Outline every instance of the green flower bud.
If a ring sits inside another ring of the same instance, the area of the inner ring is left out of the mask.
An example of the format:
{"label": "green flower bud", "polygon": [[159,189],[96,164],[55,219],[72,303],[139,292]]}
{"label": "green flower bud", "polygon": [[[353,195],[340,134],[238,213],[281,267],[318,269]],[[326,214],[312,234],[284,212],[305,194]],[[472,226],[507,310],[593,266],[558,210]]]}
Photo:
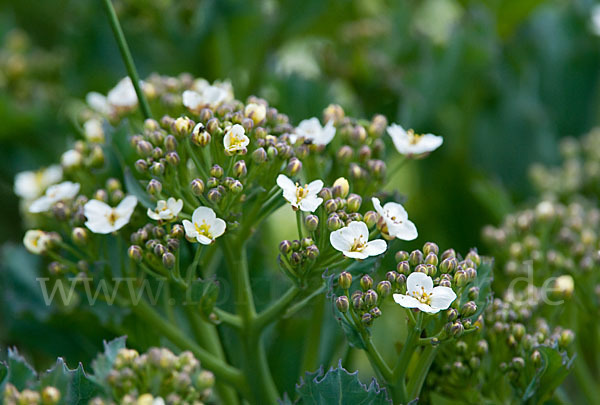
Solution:
{"label": "green flower bud", "polygon": [[358,157],[359,161],[364,163],[364,162],[368,161],[371,157],[371,150],[369,146],[365,145],[364,145],[359,148],[358,155]]}
{"label": "green flower bud", "polygon": [[424,245],[423,249],[423,253],[426,255],[428,255],[431,253],[435,254],[437,256],[439,252],[439,248],[438,245],[432,242],[426,242]]}
{"label": "green flower bud", "polygon": [[338,280],[339,287],[345,290],[349,289],[352,283],[352,279],[353,279],[352,275],[348,272],[344,271],[345,272],[340,273]]}
{"label": "green flower bud", "polygon": [[162,262],[165,268],[170,269],[174,267],[176,262],[176,258],[175,257],[172,253],[168,252],[167,252],[162,255]]}
{"label": "green flower bud", "polygon": [[389,280],[385,280],[380,282],[377,284],[377,291],[379,295],[383,298],[387,297],[391,292],[392,290],[392,285]]}
{"label": "green flower bud", "polygon": [[461,309],[461,315],[464,317],[468,317],[476,313],[477,309],[477,304],[473,301],[469,301],[463,305]]}
{"label": "green flower bud", "polygon": [[470,250],[466,257],[466,259],[470,260],[476,265],[474,266],[478,266],[481,264],[481,260],[480,257],[475,249],[471,249],[473,250]]}
{"label": "green flower bud", "polygon": [[358,311],[362,309],[360,308],[363,308],[364,304],[362,295],[353,294],[351,298],[352,300],[352,304],[354,309]]}
{"label": "green flower bud", "polygon": [[458,313],[456,309],[452,308],[451,308],[446,311],[447,320],[450,322],[454,322],[458,317]]}
{"label": "green flower bud", "polygon": [[154,196],[156,196],[160,194],[162,190],[162,185],[158,180],[154,179],[153,179],[149,181],[149,182],[146,189],[148,193]]}
{"label": "green flower bud", "polygon": [[401,288],[405,286],[407,278],[406,275],[402,274],[398,274],[396,280],[396,286],[397,288]]}
{"label": "green flower bud", "polygon": [[153,151],[153,147],[151,143],[147,141],[143,140],[139,140],[135,146],[135,147],[137,154],[143,157],[147,157],[151,156]]}
{"label": "green flower bud", "polygon": [[43,389],[41,394],[42,404],[45,405],[53,405],[57,404],[60,400],[61,396],[60,392],[57,388],[50,386],[48,386]]}
{"label": "green flower bud", "polygon": [[558,342],[560,348],[563,349],[567,348],[574,340],[575,339],[575,335],[572,330],[567,329],[562,331],[559,337]]}
{"label": "green flower bud", "polygon": [[210,175],[218,179],[222,178],[224,174],[224,171],[222,167],[218,165],[213,165],[209,171]]}
{"label": "green flower bud", "polygon": [[334,124],[339,124],[344,117],[344,111],[342,107],[336,104],[330,104],[323,112],[323,122],[327,123],[332,120]]}
{"label": "green flower bud", "polygon": [[165,133],[162,131],[156,130],[158,131],[153,131],[148,134],[148,138],[153,145],[158,146],[162,145],[164,143],[165,137]]}
{"label": "green flower bud", "polygon": [[354,127],[350,133],[350,139],[352,144],[358,145],[363,144],[367,137],[367,133],[364,127],[358,125]]}
{"label": "green flower bud", "polygon": [[335,303],[337,308],[341,313],[345,313],[348,311],[349,307],[349,301],[347,297],[345,296],[341,296],[336,298]]}
{"label": "green flower bud", "polygon": [[378,214],[374,211],[368,211],[364,214],[363,219],[369,229],[373,228],[376,224],[379,218]]}
{"label": "green flower bud", "polygon": [[379,307],[374,307],[368,312],[372,315],[373,319],[379,318],[382,314],[382,312]]}
{"label": "green flower bud", "polygon": [[440,265],[440,270],[445,273],[450,273],[455,270],[458,265],[458,260],[457,262],[456,258],[448,257],[450,258],[443,259]]}
{"label": "green flower bud", "polygon": [[204,183],[201,179],[197,178],[190,183],[190,186],[193,194],[198,196],[203,194],[205,187]]}
{"label": "green flower bud", "polygon": [[48,270],[51,275],[58,276],[62,275],[67,269],[68,268],[64,265],[56,261],[54,261],[48,264]]}
{"label": "green flower bud", "polygon": [[197,124],[192,133],[191,138],[192,142],[197,146],[204,147],[208,145],[211,141],[211,135],[208,131],[204,130],[203,124]]}
{"label": "green flower bud", "polygon": [[454,275],[454,279],[453,281],[456,286],[461,287],[467,284],[468,280],[468,278],[464,270],[458,270]]}
{"label": "green flower bud", "polygon": [[128,255],[130,259],[138,263],[141,262],[142,258],[142,250],[140,246],[137,245],[133,245],[129,247],[128,251]]}
{"label": "green flower bud", "polygon": [[317,216],[312,214],[310,214],[306,216],[305,221],[305,225],[308,231],[313,232],[317,230],[319,224],[319,220]]}
{"label": "green flower bud", "polygon": [[525,362],[523,358],[519,357],[516,357],[512,359],[511,364],[512,367],[517,370],[522,370],[525,366]]}
{"label": "green flower bud", "polygon": [[288,240],[283,240],[279,245],[279,249],[282,254],[287,255],[288,253],[292,251],[292,243]]}
{"label": "green flower bud", "polygon": [[425,263],[429,265],[436,266],[437,266],[438,262],[438,257],[435,253],[431,252],[425,257]]}
{"label": "green flower bud", "polygon": [[135,167],[138,172],[141,173],[145,173],[148,169],[148,163],[143,159],[138,159],[135,163]]}
{"label": "green flower bud", "polygon": [[299,251],[301,247],[301,242],[298,240],[293,240],[292,243],[292,249],[295,251]]}
{"label": "green flower bud", "polygon": [[456,258],[456,252],[453,250],[455,249],[449,249],[445,251],[444,251],[441,258],[443,260],[452,257],[452,258]]}
{"label": "green flower bud", "polygon": [[295,158],[291,158],[293,159],[290,159],[289,163],[286,168],[286,172],[291,176],[295,176],[299,173],[302,168],[302,163],[299,159]]}
{"label": "green flower bud", "polygon": [[396,280],[398,275],[399,274],[394,271],[388,271],[386,274],[386,280],[389,281],[392,286],[396,283]]}
{"label": "green flower bud", "polygon": [[299,265],[302,261],[302,256],[301,254],[297,252],[293,252],[290,257],[290,260],[293,265]]}
{"label": "green flower bud", "polygon": [[207,198],[213,203],[217,204],[221,201],[223,197],[222,195],[217,188],[211,188],[208,192]]}
{"label": "green flower bud", "polygon": [[158,257],[162,257],[166,252],[166,250],[165,246],[160,243],[156,243],[153,248],[153,250],[154,254]]}
{"label": "green flower bud", "polygon": [[409,257],[409,253],[405,251],[397,251],[395,255],[395,258],[396,262],[407,261]]}
{"label": "green flower bud", "polygon": [[155,131],[159,129],[160,128],[159,124],[156,120],[149,118],[144,120],[144,129],[148,131]]}
{"label": "green flower bud", "polygon": [[86,244],[88,237],[88,233],[86,229],[81,227],[74,227],[71,233],[71,237],[74,243],[77,245],[81,246]]}
{"label": "green flower bud", "polygon": [[415,250],[410,253],[408,261],[411,266],[416,266],[419,264],[423,263],[423,253],[419,250]]}
{"label": "green flower bud", "polygon": [[360,285],[363,291],[369,290],[372,287],[373,283],[373,279],[368,275],[363,275],[360,280]]}
{"label": "green flower bud", "polygon": [[440,286],[451,288],[451,281],[447,279],[441,279],[439,283],[439,287]]}
{"label": "green flower bud", "polygon": [[347,163],[346,164],[350,162],[352,158],[354,153],[353,149],[349,146],[348,145],[344,145],[338,150],[336,155],[338,160],[343,163]]}
{"label": "green flower bud", "polygon": [[325,209],[328,213],[332,213],[338,210],[338,205],[335,199],[329,199],[331,200],[326,200],[324,205]]}
{"label": "green flower bud", "polygon": [[309,260],[313,260],[317,259],[320,253],[318,247],[315,245],[311,245],[306,248],[306,256]]}
{"label": "green flower bud", "polygon": [[263,163],[267,161],[267,153],[264,148],[261,147],[257,149],[252,153],[252,159],[255,163],[259,164]]}
{"label": "green flower bud", "polygon": [[366,326],[370,326],[372,322],[373,318],[371,314],[368,311],[361,316],[361,323]]}
{"label": "green flower bud", "polygon": [[207,182],[206,186],[209,188],[214,188],[218,186],[219,184],[219,180],[215,177],[209,177],[207,181]]}
{"label": "green flower bud", "polygon": [[172,166],[178,166],[180,162],[180,158],[177,152],[170,152],[166,154],[166,162]]}
{"label": "green flower bud", "polygon": [[424,264],[420,264],[415,267],[414,272],[418,272],[426,274],[428,274],[428,269],[426,265]]}
{"label": "green flower bud", "polygon": [[[374,290],[370,289],[368,290],[367,290],[363,297],[364,304],[368,307],[372,307],[376,305],[378,300],[378,295]],[[361,280],[361,287],[362,285],[362,278]]]}
{"label": "green flower bud", "polygon": [[202,370],[198,375],[196,379],[196,384],[198,389],[201,391],[205,390],[205,389],[213,387],[215,383],[215,379],[214,374],[206,370]]}
{"label": "green flower bud", "polygon": [[542,357],[539,351],[537,350],[535,350],[531,355],[531,360],[533,364],[536,368],[540,366],[541,365]]}
{"label": "green flower bud", "polygon": [[195,128],[195,124],[192,120],[185,116],[176,119],[174,122],[172,127],[176,135],[178,135],[181,137],[187,136]]}
{"label": "green flower bud", "polygon": [[247,173],[247,169],[246,164],[244,160],[238,160],[234,165],[233,170],[233,174],[236,178],[240,179],[245,177]]}
{"label": "green flower bud", "polygon": [[362,203],[362,197],[356,194],[351,194],[348,196],[347,203],[348,211],[351,212],[356,212],[359,210]]}
{"label": "green flower bud", "polygon": [[168,135],[165,139],[163,144],[164,144],[165,149],[168,151],[174,151],[177,149],[178,143],[176,139],[173,135]]}
{"label": "green flower bud", "polygon": [[477,276],[477,271],[472,267],[470,267],[465,270],[465,272],[467,277],[469,281],[470,281],[474,280]]}
{"label": "green flower bud", "polygon": [[468,294],[470,300],[477,300],[479,296],[479,287],[474,286],[469,289]]}
{"label": "green flower bud", "polygon": [[456,337],[460,337],[463,333],[464,332],[464,328],[463,324],[459,322],[456,322],[452,324],[450,331],[452,336]]}
{"label": "green flower bud", "polygon": [[335,214],[330,214],[327,220],[327,224],[328,230],[332,232],[337,230],[343,227],[343,223],[339,217],[339,216]]}
{"label": "green flower bud", "polygon": [[306,248],[314,244],[314,243],[313,239],[309,237],[304,237],[306,238],[302,238],[302,239],[300,242],[302,248]]}
{"label": "green flower bud", "polygon": [[234,180],[231,184],[229,188],[234,194],[238,194],[242,192],[244,188],[242,183],[238,180]]}

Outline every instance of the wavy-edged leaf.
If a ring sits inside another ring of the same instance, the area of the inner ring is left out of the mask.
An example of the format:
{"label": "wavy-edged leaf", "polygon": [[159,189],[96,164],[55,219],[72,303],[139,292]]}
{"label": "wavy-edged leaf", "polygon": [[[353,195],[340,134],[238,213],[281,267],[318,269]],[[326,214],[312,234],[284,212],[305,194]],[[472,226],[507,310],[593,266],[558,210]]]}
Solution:
{"label": "wavy-edged leaf", "polygon": [[37,380],[37,375],[35,371],[19,353],[16,348],[8,348],[8,360],[7,364],[8,368],[8,377],[6,381],[12,384],[20,391],[34,384]]}
{"label": "wavy-edged leaf", "polygon": [[558,347],[538,346],[533,350],[537,350],[541,355],[541,364],[538,368],[529,371],[533,376],[522,397],[523,404],[528,401],[535,404],[540,403],[558,387],[568,375],[572,367],[574,356],[570,358],[565,352],[560,352]]}
{"label": "wavy-edged leaf", "polygon": [[[475,302],[477,305],[477,311],[468,319],[475,320],[485,309],[492,299],[492,293],[491,284],[493,280],[493,268],[494,262],[493,258],[482,257],[481,262],[477,269],[477,277],[470,283],[466,286],[465,291],[472,287],[479,287],[479,295]],[[468,294],[463,294],[460,305],[464,305],[469,299]]]}
{"label": "wavy-edged leaf", "polygon": [[296,387],[296,391],[298,395],[297,404],[308,405],[328,405],[333,404],[356,405],[391,405],[392,403],[388,397],[385,388],[381,388],[374,378],[368,386],[360,381],[358,377],[358,371],[351,373],[343,368],[340,361],[337,368],[331,368],[325,374],[322,367],[314,373],[307,372],[305,376]]}

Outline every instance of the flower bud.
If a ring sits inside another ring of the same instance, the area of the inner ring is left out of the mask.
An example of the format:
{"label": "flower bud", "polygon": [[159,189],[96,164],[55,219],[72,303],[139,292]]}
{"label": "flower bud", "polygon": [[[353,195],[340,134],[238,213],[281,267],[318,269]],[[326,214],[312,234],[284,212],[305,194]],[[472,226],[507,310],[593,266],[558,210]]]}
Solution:
{"label": "flower bud", "polygon": [[353,149],[349,146],[347,145],[343,145],[337,152],[337,159],[341,162],[346,164],[350,162],[352,158],[354,153]]}
{"label": "flower bud", "polygon": [[349,289],[352,283],[352,279],[353,279],[352,275],[348,272],[344,271],[345,272],[340,273],[338,280],[339,287],[345,290]]}
{"label": "flower bud", "polygon": [[389,281],[393,286],[396,282],[396,280],[398,275],[399,274],[394,271],[388,271],[386,274],[386,280]]}
{"label": "flower bud", "polygon": [[335,303],[337,308],[341,313],[345,313],[348,311],[349,307],[349,301],[347,297],[345,296],[339,296],[341,297],[337,297]]}
{"label": "flower bud", "polygon": [[343,227],[343,223],[339,217],[339,216],[335,214],[331,214],[328,218],[327,220],[327,224],[328,230],[332,232],[337,230]]}
{"label": "flower bud", "polygon": [[435,253],[431,252],[426,256],[425,260],[425,264],[435,266],[437,266],[438,262],[438,257]]}
{"label": "flower bud", "polygon": [[148,169],[148,163],[143,159],[138,159],[135,163],[135,167],[138,172],[141,173],[145,173]]}
{"label": "flower bud", "polygon": [[217,204],[221,201],[223,196],[222,195],[217,188],[211,188],[208,192],[207,198],[212,202],[216,204]]}
{"label": "flower bud", "polygon": [[445,251],[444,251],[441,257],[442,261],[447,258],[456,258],[456,253],[454,249],[449,249]]}
{"label": "flower bud", "polygon": [[565,349],[566,348],[573,342],[575,338],[575,334],[570,330],[566,329],[561,332],[561,333],[558,340],[558,344],[561,349]]}
{"label": "flower bud", "polygon": [[317,216],[313,214],[310,214],[306,216],[305,221],[305,225],[308,231],[313,232],[317,230],[319,224],[319,220]]}
{"label": "flower bud", "polygon": [[468,278],[464,270],[458,270],[454,275],[454,279],[453,281],[456,286],[461,287],[467,284],[468,280]]}
{"label": "flower bud", "polygon": [[372,322],[373,318],[371,314],[368,311],[361,316],[361,323],[366,326],[370,326]]}
{"label": "flower bud", "polygon": [[542,361],[542,357],[539,351],[537,350],[535,350],[531,355],[531,360],[533,364],[536,368],[540,366]]}
{"label": "flower bud", "polygon": [[368,145],[364,145],[359,148],[358,155],[358,157],[359,161],[364,163],[364,162],[368,161],[371,157],[371,150]]}
{"label": "flower bud", "polygon": [[332,213],[338,210],[338,205],[335,199],[329,199],[331,200],[326,200],[324,205],[325,209],[328,213]]}
{"label": "flower bud", "polygon": [[334,183],[332,188],[333,196],[336,197],[346,198],[349,192],[349,185],[348,180],[342,177],[339,177]]}
{"label": "flower bud", "polygon": [[465,272],[467,277],[469,281],[470,281],[474,280],[477,276],[477,271],[472,267],[470,267],[465,270]]}
{"label": "flower bud", "polygon": [[56,388],[52,386],[46,386],[42,391],[41,395],[42,405],[53,405],[58,404],[59,400],[60,402],[61,395],[60,391]]}
{"label": "flower bud", "polygon": [[368,211],[363,215],[363,220],[366,224],[369,229],[373,228],[377,222],[379,218],[378,214],[374,211]]}
{"label": "flower bud", "polygon": [[166,162],[172,166],[178,166],[180,162],[180,158],[177,152],[170,152],[166,154]]}
{"label": "flower bud", "polygon": [[323,112],[323,122],[328,123],[332,120],[334,124],[339,124],[344,117],[344,111],[342,107],[336,104],[330,104]]}
{"label": "flower bud", "polygon": [[267,161],[267,153],[264,148],[261,147],[257,149],[252,153],[252,159],[255,163],[259,164],[263,163]]}
{"label": "flower bud", "polygon": [[139,155],[143,157],[147,157],[151,156],[153,151],[153,147],[151,143],[147,141],[143,140],[139,140],[141,141],[138,141],[135,147],[136,151]]}
{"label": "flower bud", "polygon": [[164,164],[158,161],[154,161],[150,167],[150,172],[155,176],[159,176],[163,175],[165,171],[165,167]]}
{"label": "flower bud", "polygon": [[397,264],[397,272],[401,274],[408,275],[410,272],[410,266],[408,261],[402,261]]}
{"label": "flower bud", "polygon": [[377,284],[377,293],[383,298],[387,297],[391,292],[392,290],[392,285],[389,280],[385,280],[380,282]]}
{"label": "flower bud", "polygon": [[136,245],[133,245],[128,248],[128,255],[130,259],[138,263],[141,262],[142,258],[142,250],[140,246]]}
{"label": "flower bud", "polygon": [[239,160],[234,164],[233,169],[233,174],[236,178],[240,179],[245,177],[247,173],[247,169],[246,164],[244,160]]}
{"label": "flower bud", "polygon": [[189,134],[195,127],[195,123],[190,119],[186,116],[184,116],[176,119],[173,124],[173,129],[176,135],[183,137]]}
{"label": "flower bud", "polygon": [[362,197],[356,194],[351,194],[348,196],[347,203],[347,208],[349,212],[356,212],[359,210],[362,203]]}
{"label": "flower bud", "polygon": [[454,258],[450,257],[443,260],[440,265],[440,270],[444,273],[450,273],[455,270],[459,262]]}
{"label": "flower bud", "polygon": [[410,253],[408,261],[411,266],[416,266],[419,264],[423,263],[423,253],[419,250],[415,250]]}
{"label": "flower bud", "polygon": [[305,253],[306,253],[306,257],[310,260],[316,260],[318,257],[320,253],[318,247],[314,244],[307,247]]}
{"label": "flower bud", "polygon": [[[368,307],[372,307],[376,305],[378,300],[378,295],[374,290],[370,289],[365,292],[363,299],[366,306]],[[361,286],[362,284],[362,278],[361,280]]]}
{"label": "flower bud", "polygon": [[473,301],[469,301],[463,305],[461,309],[461,314],[463,317],[467,317],[471,316],[476,313],[477,309],[477,304]]}
{"label": "flower bud", "polygon": [[204,192],[205,188],[204,182],[201,179],[197,178],[190,183],[190,186],[193,194],[197,196],[201,195]]}
{"label": "flower bud", "polygon": [[162,190],[162,185],[159,181],[155,179],[151,179],[148,184],[146,189],[148,193],[154,196],[156,196],[160,194]]}
{"label": "flower bud", "polygon": [[289,163],[286,168],[286,172],[287,172],[289,176],[295,176],[299,173],[302,168],[302,163],[299,159],[295,158],[291,158],[293,159],[290,159]]}
{"label": "flower bud", "polygon": [[395,257],[396,262],[407,261],[409,257],[409,253],[401,250],[396,252]]}
{"label": "flower bud", "polygon": [[464,326],[460,322],[456,322],[452,324],[450,331],[451,335],[455,337],[459,337],[463,334],[464,330]]}
{"label": "flower bud", "polygon": [[279,245],[279,249],[282,254],[287,255],[292,249],[292,243],[288,240],[283,240]]}
{"label": "flower bud", "polygon": [[469,288],[468,295],[470,300],[477,300],[479,296],[479,287],[475,286]]}
{"label": "flower bud", "polygon": [[423,250],[423,252],[425,255],[429,255],[431,253],[438,255],[439,253],[439,249],[438,245],[432,242],[426,242],[424,245]]}
{"label": "flower bud", "polygon": [[458,318],[458,312],[456,309],[452,308],[449,308],[446,313],[447,319],[448,321],[453,322]]}
{"label": "flower bud", "polygon": [[363,275],[360,280],[360,285],[363,291],[369,290],[372,287],[373,283],[373,279],[368,275]]}
{"label": "flower bud", "polygon": [[162,262],[165,268],[170,269],[174,267],[176,262],[176,258],[171,252],[167,252],[162,255]]}
{"label": "flower bud", "polygon": [[166,253],[166,249],[165,246],[160,243],[156,243],[153,248],[153,251],[156,256],[161,257]]}
{"label": "flower bud", "polygon": [[212,176],[219,179],[224,175],[224,171],[222,167],[218,165],[213,165],[210,170],[209,172],[211,176]]}
{"label": "flower bud", "polygon": [[166,138],[165,137],[164,144],[165,150],[170,151],[174,151],[177,149],[178,143],[175,137],[174,136],[169,134]]}

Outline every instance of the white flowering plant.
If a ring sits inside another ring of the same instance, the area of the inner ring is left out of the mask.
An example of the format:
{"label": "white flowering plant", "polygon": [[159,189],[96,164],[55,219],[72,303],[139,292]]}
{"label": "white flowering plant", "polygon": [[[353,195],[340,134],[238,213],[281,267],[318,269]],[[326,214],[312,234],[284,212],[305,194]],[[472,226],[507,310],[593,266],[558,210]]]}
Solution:
{"label": "white flowering plant", "polygon": [[[452,249],[442,251],[431,241],[408,253],[408,244],[420,235],[403,205],[406,197],[387,186],[406,161],[428,157],[444,143],[442,137],[430,134],[418,135],[377,115],[369,120],[349,117],[339,105],[329,105],[320,117],[311,117],[294,126],[286,115],[255,95],[239,101],[229,81],[211,82],[184,74],[174,78],[155,74],[140,81],[125,51],[130,77],[121,80],[107,95],[90,92],[76,119],[81,136],[61,158],[61,166],[17,176],[14,191],[23,198],[23,211],[34,225],[23,237],[26,249],[45,258],[50,291],[73,291],[63,306],[92,312],[117,334],[130,334],[139,346],[150,340],[183,352],[179,357],[157,348],[144,357],[124,348],[124,339],[109,344],[92,375],[67,373],[62,389],[44,378],[31,382],[16,380],[18,365],[10,364],[0,376],[7,403],[21,403],[37,393],[43,403],[79,403],[196,404],[204,402],[225,404],[434,403],[440,397],[455,400],[456,393],[433,386],[428,381],[454,377],[443,365],[459,357],[454,348],[484,334],[499,312],[487,309],[492,301],[492,261],[471,250],[463,257]],[[523,347],[522,367],[498,376],[507,386],[508,403],[550,399],[570,367],[563,345],[541,339]],[[346,369],[356,368],[353,357],[362,355],[368,360],[361,364],[375,379],[368,387]],[[478,356],[492,370],[501,369],[496,356]],[[280,341],[289,341],[298,353],[278,353]],[[493,393],[481,392],[480,403],[506,399]],[[274,240],[273,228],[289,230],[290,239]],[[156,372],[163,379],[154,384],[148,382]],[[389,162],[400,164],[388,172]],[[295,335],[307,335],[298,344]],[[519,395],[525,385],[528,396]],[[44,392],[54,394],[46,402]]]}

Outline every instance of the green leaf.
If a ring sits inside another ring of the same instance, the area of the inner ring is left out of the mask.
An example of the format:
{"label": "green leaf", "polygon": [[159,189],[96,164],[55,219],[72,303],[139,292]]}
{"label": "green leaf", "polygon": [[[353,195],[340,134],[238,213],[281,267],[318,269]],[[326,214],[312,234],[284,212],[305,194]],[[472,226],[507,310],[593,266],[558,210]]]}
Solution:
{"label": "green leaf", "polygon": [[380,387],[374,378],[368,387],[358,379],[358,371],[350,373],[342,367],[341,362],[336,369],[332,368],[323,376],[323,367],[313,373],[307,372],[304,379],[296,387],[296,391],[299,397],[297,402],[298,404],[325,405],[333,404],[356,405],[390,405],[392,402],[388,399],[386,390]]}
{"label": "green leaf", "polygon": [[139,182],[134,176],[131,171],[128,167],[124,167],[124,177],[125,187],[128,193],[134,195],[138,200],[145,208],[149,208],[154,209],[155,205],[148,194],[144,190],[141,186]]}
{"label": "green leaf", "polygon": [[4,393],[4,387],[8,381],[8,367],[6,363],[2,362],[0,362],[0,393]]}
{"label": "green leaf", "polygon": [[198,304],[203,315],[207,317],[212,313],[214,306],[218,298],[219,290],[219,286],[217,281],[213,279],[205,280],[198,279],[192,283],[190,297],[193,302]]}
{"label": "green leaf", "polygon": [[103,386],[109,373],[113,366],[118,353],[122,349],[126,347],[126,337],[122,336],[109,342],[104,341],[104,353],[98,355],[92,363],[93,376],[90,378],[96,383]]}
{"label": "green leaf", "polygon": [[16,348],[10,349],[9,347],[8,352],[8,377],[7,381],[12,384],[20,391],[28,387],[37,380],[36,372],[33,369],[21,355],[19,355]]}
{"label": "green leaf", "polygon": [[80,363],[76,370],[70,370],[67,366],[63,364],[64,373],[69,376],[70,381],[68,391],[66,403],[69,405],[81,405],[88,404],[89,401],[103,392],[103,388],[93,380],[91,376],[87,376],[81,363]]}
{"label": "green leaf", "polygon": [[552,394],[555,389],[559,386],[570,372],[573,363],[574,357],[569,358],[565,352],[560,352],[557,347],[539,346],[533,349],[541,353],[542,363],[537,370],[533,369],[533,365],[530,366],[529,374],[534,374],[522,397],[522,402],[530,401],[535,404],[542,403],[545,398]]}
{"label": "green leaf", "polygon": [[56,388],[63,394],[69,391],[68,390],[70,385],[71,377],[69,374],[69,370],[66,365],[62,358],[58,358],[56,363],[52,369],[50,369],[40,377],[40,383],[42,387],[51,386]]}

